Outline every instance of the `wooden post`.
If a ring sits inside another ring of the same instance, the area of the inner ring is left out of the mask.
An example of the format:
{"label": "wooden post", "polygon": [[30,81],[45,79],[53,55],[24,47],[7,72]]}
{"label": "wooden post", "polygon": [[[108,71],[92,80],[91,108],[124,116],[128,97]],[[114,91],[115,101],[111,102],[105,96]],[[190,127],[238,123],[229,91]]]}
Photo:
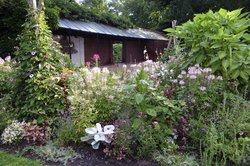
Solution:
{"label": "wooden post", "polygon": [[[175,29],[176,29],[176,26],[177,20],[173,20],[172,23],[172,28]],[[176,43],[176,37],[175,35],[173,39],[174,47],[175,49]]]}
{"label": "wooden post", "polygon": [[[176,43],[176,36],[172,37],[172,35],[169,39],[168,46],[167,45],[167,50],[169,50],[171,46],[172,40],[173,40],[174,49],[175,49]],[[175,29],[176,29],[177,20],[173,20],[172,23],[172,28]]]}

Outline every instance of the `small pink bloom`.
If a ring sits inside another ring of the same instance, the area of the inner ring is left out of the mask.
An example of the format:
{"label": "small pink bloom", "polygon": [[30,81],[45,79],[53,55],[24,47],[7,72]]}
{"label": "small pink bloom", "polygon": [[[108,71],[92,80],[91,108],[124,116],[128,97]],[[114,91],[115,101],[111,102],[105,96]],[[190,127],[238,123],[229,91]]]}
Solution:
{"label": "small pink bloom", "polygon": [[91,63],[92,62],[87,61],[86,64],[87,67],[90,67]]}
{"label": "small pink bloom", "polygon": [[157,126],[159,123],[156,121],[154,121],[153,124],[155,126]]}
{"label": "small pink bloom", "polygon": [[96,61],[100,59],[100,58],[99,54],[94,54],[93,57],[94,60]]}
{"label": "small pink bloom", "polygon": [[138,112],[138,117],[141,118],[142,116],[142,112]]}

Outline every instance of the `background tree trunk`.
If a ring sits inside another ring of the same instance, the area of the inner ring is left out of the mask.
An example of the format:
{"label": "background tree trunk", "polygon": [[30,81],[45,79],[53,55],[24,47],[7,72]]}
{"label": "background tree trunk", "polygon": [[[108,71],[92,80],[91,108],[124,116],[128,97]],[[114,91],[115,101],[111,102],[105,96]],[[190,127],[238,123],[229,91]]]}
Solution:
{"label": "background tree trunk", "polygon": [[35,10],[37,9],[41,9],[42,7],[43,1],[45,0],[39,0],[37,5],[37,0],[27,0],[29,7]]}

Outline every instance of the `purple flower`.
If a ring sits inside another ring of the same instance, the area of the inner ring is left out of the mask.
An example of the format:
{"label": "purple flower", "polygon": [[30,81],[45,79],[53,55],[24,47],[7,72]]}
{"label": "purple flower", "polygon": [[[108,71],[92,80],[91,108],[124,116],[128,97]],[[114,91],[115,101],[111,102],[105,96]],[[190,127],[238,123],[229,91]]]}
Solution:
{"label": "purple flower", "polygon": [[35,50],[34,52],[33,50],[31,53],[32,56],[35,56],[36,54]]}
{"label": "purple flower", "polygon": [[138,112],[138,117],[141,118],[142,116],[142,112]]}
{"label": "purple flower", "polygon": [[176,133],[177,133],[177,129],[173,129],[173,132]]}
{"label": "purple flower", "polygon": [[241,130],[239,133],[240,136],[243,136],[244,134],[243,130],[242,132]]}
{"label": "purple flower", "polygon": [[215,78],[215,76],[214,75],[210,75],[206,78],[209,80],[214,80]]}
{"label": "purple flower", "polygon": [[115,120],[114,124],[115,128],[118,128],[119,126],[119,120]]}
{"label": "purple flower", "polygon": [[222,76],[218,76],[217,79],[217,80],[222,81],[223,80]]}
{"label": "purple flower", "polygon": [[179,83],[180,85],[184,85],[186,83],[182,80],[180,80]]}
{"label": "purple flower", "polygon": [[208,73],[212,71],[211,68],[204,68],[203,71],[204,73]]}
{"label": "purple flower", "polygon": [[207,131],[205,130],[207,129],[203,128],[201,129],[202,133],[205,133]]}
{"label": "purple flower", "polygon": [[179,150],[183,151],[187,148],[183,145],[181,146],[179,146]]}
{"label": "purple flower", "polygon": [[164,91],[164,95],[170,97],[172,94],[172,90],[170,89],[168,89]]}
{"label": "purple flower", "polygon": [[189,78],[192,79],[196,79],[198,77],[195,75],[190,75]]}

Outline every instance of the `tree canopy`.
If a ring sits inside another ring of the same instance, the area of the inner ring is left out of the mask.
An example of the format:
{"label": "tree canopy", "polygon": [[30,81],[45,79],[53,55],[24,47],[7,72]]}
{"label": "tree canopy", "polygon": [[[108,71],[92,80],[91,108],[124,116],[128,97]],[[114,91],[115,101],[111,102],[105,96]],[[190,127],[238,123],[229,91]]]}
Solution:
{"label": "tree canopy", "polygon": [[250,1],[248,0],[188,0],[112,0],[109,4],[109,10],[119,15],[127,17],[137,26],[144,28],[156,29],[161,30],[171,26],[171,20],[177,20],[179,24],[187,21],[193,18],[195,14],[200,13],[206,13],[209,9],[214,10],[218,10],[222,8],[229,10],[235,10],[233,9],[243,8],[245,13],[250,11]]}
{"label": "tree canopy", "polygon": [[[243,8],[243,12],[250,12],[250,0],[173,0],[96,0],[85,0],[80,3],[76,3],[75,0],[45,0],[45,5],[46,9],[45,11],[46,17],[49,27],[53,30],[57,28],[59,18],[66,18],[74,20],[93,21],[107,24],[121,28],[127,28],[137,26],[143,28],[158,30],[161,30],[171,26],[171,21],[176,19],[179,25],[180,24],[188,20],[193,18],[196,13],[206,13],[209,9],[216,10],[223,8],[229,10]],[[0,0],[0,56],[6,56],[6,53],[12,53],[17,42],[15,39],[22,29],[21,25],[24,23],[25,17],[27,14],[27,7],[26,0]]]}

